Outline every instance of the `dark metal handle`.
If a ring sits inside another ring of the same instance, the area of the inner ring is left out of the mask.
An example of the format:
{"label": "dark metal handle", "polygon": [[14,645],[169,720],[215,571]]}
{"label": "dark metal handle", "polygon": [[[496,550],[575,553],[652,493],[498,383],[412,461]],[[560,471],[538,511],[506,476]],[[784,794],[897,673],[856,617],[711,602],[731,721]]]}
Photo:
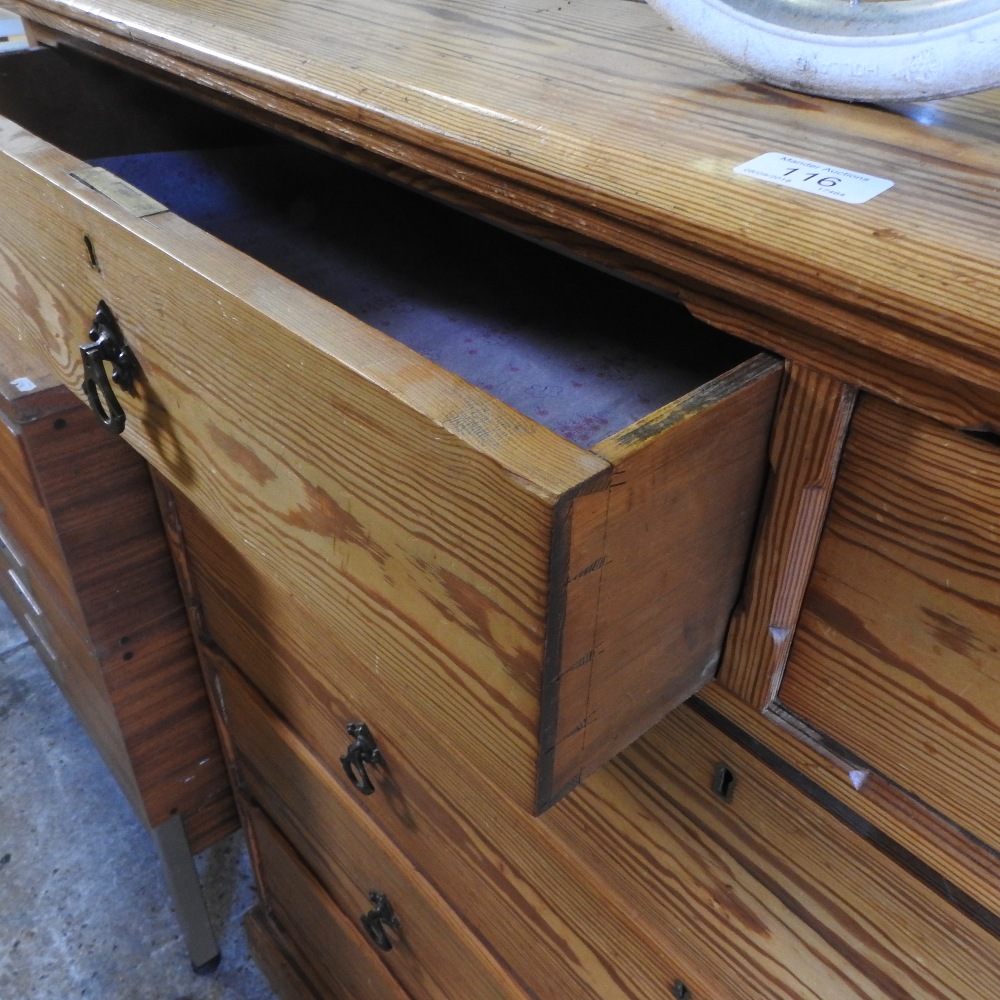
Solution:
{"label": "dark metal handle", "polygon": [[365,764],[380,765],[384,763],[382,755],[367,725],[361,722],[354,722],[347,725],[348,733],[353,739],[345,755],[340,758],[346,774],[356,789],[364,795],[370,795],[376,790],[368,775]]}
{"label": "dark metal handle", "polygon": [[371,892],[368,898],[374,904],[374,908],[360,918],[362,924],[370,939],[380,950],[389,951],[394,947],[385,929],[386,925],[397,932],[400,926],[400,922],[386,896],[379,892]]}
{"label": "dark metal handle", "polygon": [[130,393],[133,389],[134,382],[140,371],[137,360],[124,338],[110,309],[102,300],[98,305],[88,336],[91,343],[80,346],[84,369],[83,391],[91,408],[105,428],[117,434],[122,433],[125,425],[125,414],[116,397],[105,368],[105,361],[111,364],[111,380],[123,390]]}

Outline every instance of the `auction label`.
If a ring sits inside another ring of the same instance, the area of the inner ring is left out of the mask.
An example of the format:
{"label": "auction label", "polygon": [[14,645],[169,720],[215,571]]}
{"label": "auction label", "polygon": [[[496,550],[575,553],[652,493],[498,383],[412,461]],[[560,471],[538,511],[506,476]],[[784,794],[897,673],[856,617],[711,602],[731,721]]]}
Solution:
{"label": "auction label", "polygon": [[736,174],[788,187],[851,204],[862,204],[892,187],[893,181],[776,152],[769,152],[734,168]]}

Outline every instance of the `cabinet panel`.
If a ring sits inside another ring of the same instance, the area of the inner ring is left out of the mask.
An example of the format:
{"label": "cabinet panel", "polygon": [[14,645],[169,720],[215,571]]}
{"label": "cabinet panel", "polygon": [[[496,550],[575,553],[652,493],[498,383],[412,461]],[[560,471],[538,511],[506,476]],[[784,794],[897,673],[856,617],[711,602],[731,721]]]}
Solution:
{"label": "cabinet panel", "polygon": [[1000,776],[995,765],[1000,742],[1000,449],[873,398],[864,398],[854,418],[791,656],[779,696],[782,703],[812,726],[995,849],[1000,847]]}
{"label": "cabinet panel", "polygon": [[9,335],[0,339],[0,537],[9,558],[5,591],[41,656],[144,824],[154,828],[179,812],[193,848],[200,850],[232,831],[237,823],[229,782],[148,470],[135,452],[101,428],[88,409],[48,376],[40,375],[25,346]]}

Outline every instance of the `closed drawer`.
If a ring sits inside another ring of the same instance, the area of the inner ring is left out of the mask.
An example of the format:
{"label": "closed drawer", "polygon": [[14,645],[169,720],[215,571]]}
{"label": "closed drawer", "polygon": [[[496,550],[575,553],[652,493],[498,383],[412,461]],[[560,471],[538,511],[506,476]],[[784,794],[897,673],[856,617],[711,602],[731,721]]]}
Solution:
{"label": "closed drawer", "polygon": [[37,639],[42,646],[41,650],[50,668],[54,657],[48,638],[48,632],[45,626],[43,613],[35,595],[25,577],[24,567],[19,562],[9,547],[0,540],[0,593],[4,602],[16,617],[31,639]]}
{"label": "closed drawer", "polygon": [[66,425],[64,413],[80,406],[61,384],[55,385],[51,377],[41,376],[33,365],[20,363],[25,353],[6,342],[0,350],[0,535],[0,591],[60,687],[66,690],[67,678],[64,660],[58,653],[58,632],[79,633],[78,610],[72,581],[62,558],[60,542],[45,508],[41,487],[35,476],[31,458],[32,445],[20,421],[42,417]]}
{"label": "closed drawer", "polygon": [[994,764],[1000,741],[1000,542],[1000,449],[879,400],[865,397],[855,413],[787,670],[779,695],[782,704],[857,758],[996,850],[1000,848],[1000,777]]}
{"label": "closed drawer", "polygon": [[[525,996],[479,940],[466,928],[430,885],[415,862],[405,858],[287,726],[277,718],[233,670],[220,671],[223,702],[241,772],[243,792],[262,809],[293,846],[343,913],[364,931],[366,948],[382,957],[389,969],[414,996],[425,998],[520,1000]],[[377,910],[375,895],[383,896],[398,926],[372,918],[359,922],[359,916]],[[263,881],[271,892],[283,893],[283,885]]]}
{"label": "closed drawer", "polygon": [[[21,579],[43,598],[49,607],[58,606],[64,615],[78,614],[74,585],[63,558],[60,542],[51,522],[32,467],[29,444],[21,427],[13,426],[0,416],[0,467],[4,471],[0,483],[0,540],[21,567]],[[80,409],[71,398],[74,408]],[[57,418],[65,425],[65,418]]]}
{"label": "closed drawer", "polygon": [[7,515],[8,508],[14,504],[29,511],[41,507],[36,485],[33,480],[25,451],[16,427],[0,417],[0,461],[4,470],[2,507],[0,513]]}
{"label": "closed drawer", "polygon": [[257,861],[263,872],[266,886],[276,888],[264,898],[269,915],[278,925],[283,937],[296,948],[295,958],[323,1000],[360,1000],[377,997],[381,1000],[407,1000],[407,995],[381,962],[373,956],[358,930],[334,905],[315,878],[287,842],[261,813],[252,813],[251,827]]}
{"label": "closed drawer", "polygon": [[20,566],[30,565],[44,569],[46,581],[51,588],[58,589],[65,602],[72,590],[58,559],[58,547],[47,519],[20,428],[3,413],[0,417],[0,467],[4,471],[0,480],[0,540]]}
{"label": "closed drawer", "polygon": [[[142,369],[133,396],[122,395],[128,440],[202,511],[234,567],[260,572],[323,616],[372,672],[419,677],[412,708],[474,733],[466,753],[527,807],[545,808],[711,677],[738,588],[756,510],[780,365],[694,322],[681,308],[291,145],[180,155],[124,156],[102,162],[177,209],[140,217],[76,178],[85,165],[55,145],[98,155],[149,148],[141,128],[102,151],[97,120],[83,142],[64,141],[59,121],[40,122],[46,141],[6,124],[0,174],[8,216],[0,316],[50,354],[71,387],[82,383],[78,348],[99,300],[109,304]],[[22,59],[45,59],[75,95],[86,92],[74,75],[94,68],[56,52],[39,52]],[[187,124],[194,114],[178,110],[152,122],[161,152],[191,140],[163,135],[164,120]],[[70,114],[75,129],[88,112],[75,101]]]}

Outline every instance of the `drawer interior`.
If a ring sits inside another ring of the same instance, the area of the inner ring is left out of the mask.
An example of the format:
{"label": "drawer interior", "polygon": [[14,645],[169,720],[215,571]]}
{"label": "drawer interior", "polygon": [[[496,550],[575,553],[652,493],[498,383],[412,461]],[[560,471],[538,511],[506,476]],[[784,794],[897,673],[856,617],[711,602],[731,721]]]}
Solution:
{"label": "drawer interior", "polygon": [[[752,347],[693,319],[679,303],[571,259],[314,150],[227,119],[146,83],[139,94],[132,77],[75,54],[59,51],[28,53],[0,75],[0,115],[30,117],[26,124],[44,139],[116,174],[183,217],[583,448],[591,447],[736,366],[754,353]],[[47,76],[60,81],[40,110],[24,106],[21,64],[33,67],[23,75],[38,78],[37,57],[51,65]],[[82,109],[70,97],[73,79],[83,74],[103,96]],[[119,116],[120,123],[104,145],[93,136]],[[118,91],[130,96],[120,116]]]}

